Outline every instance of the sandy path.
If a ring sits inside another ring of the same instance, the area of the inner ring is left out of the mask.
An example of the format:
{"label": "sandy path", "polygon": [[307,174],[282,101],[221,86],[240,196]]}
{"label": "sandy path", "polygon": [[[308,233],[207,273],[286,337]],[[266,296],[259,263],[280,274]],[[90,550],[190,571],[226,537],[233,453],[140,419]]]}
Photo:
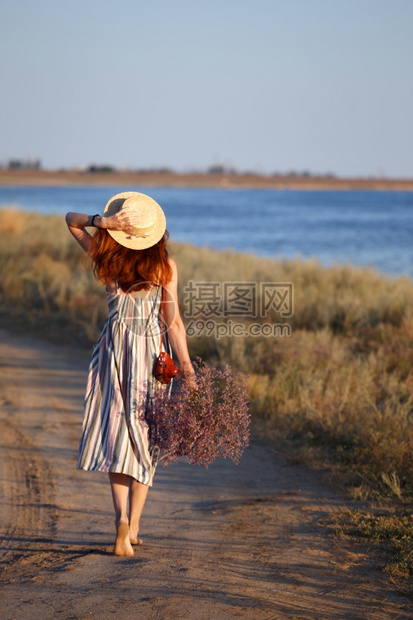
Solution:
{"label": "sandy path", "polygon": [[283,458],[256,444],[247,450],[239,467],[223,460],[206,470],[181,463],[159,468],[144,513],[142,532],[145,542],[132,559],[113,557],[113,519],[109,486],[105,474],[77,472],[75,466],[82,414],[83,394],[88,355],[34,341],[27,342],[0,332],[0,463],[1,505],[0,573],[1,589],[0,615],[3,620],[109,618],[167,619],[172,618],[216,619],[341,618],[362,619],[412,618],[412,609],[406,599],[396,594],[385,575],[370,566],[367,557],[349,544],[334,538],[322,525],[322,520],[346,502],[320,484],[315,474],[299,466],[286,464]]}

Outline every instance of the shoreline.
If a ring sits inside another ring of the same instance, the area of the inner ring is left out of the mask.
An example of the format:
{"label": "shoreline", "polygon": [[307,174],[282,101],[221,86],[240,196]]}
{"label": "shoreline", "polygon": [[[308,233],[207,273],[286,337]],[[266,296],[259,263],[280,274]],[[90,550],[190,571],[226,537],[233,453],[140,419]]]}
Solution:
{"label": "shoreline", "polygon": [[146,172],[95,172],[24,170],[4,170],[0,171],[0,186],[65,186],[69,185],[78,186],[133,186],[189,188],[228,189],[259,189],[321,191],[369,190],[378,191],[413,191],[413,179],[344,178],[323,176],[313,177],[285,175],[273,176],[267,176],[251,174],[218,174],[196,173]]}

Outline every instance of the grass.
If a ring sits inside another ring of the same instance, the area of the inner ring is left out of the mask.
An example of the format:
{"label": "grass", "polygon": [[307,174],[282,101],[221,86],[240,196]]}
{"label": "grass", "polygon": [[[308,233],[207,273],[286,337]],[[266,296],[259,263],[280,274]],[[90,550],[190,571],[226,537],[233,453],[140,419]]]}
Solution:
{"label": "grass", "polygon": [[[413,557],[413,535],[411,511],[407,508],[396,509],[395,507],[388,507],[384,509],[367,512],[359,510],[341,512],[335,515],[335,531],[339,534],[344,533],[361,537],[380,546],[383,557],[383,567],[385,572],[404,575],[412,573]],[[408,592],[411,597],[413,592]]]}
{"label": "grass", "polygon": [[[179,267],[181,304],[184,312],[184,287],[187,282],[294,282],[294,315],[286,320],[291,327],[292,337],[225,337],[218,339],[204,335],[188,339],[192,357],[198,355],[211,364],[229,363],[233,369],[250,374],[249,393],[254,424],[275,442],[309,463],[327,464],[336,477],[355,498],[372,502],[391,511],[390,521],[375,511],[363,518],[356,511],[349,521],[350,529],[384,542],[397,550],[397,559],[388,559],[388,569],[413,573],[411,524],[413,489],[413,282],[407,277],[385,278],[373,270],[344,266],[323,267],[315,261],[261,259],[250,255],[172,244],[171,249]],[[0,284],[0,306],[3,323],[13,321],[26,324],[30,330],[45,331],[56,338],[90,343],[96,339],[107,313],[104,291],[81,265],[82,252],[68,232],[63,218],[24,213],[16,210],[0,210],[0,264],[2,276]],[[253,322],[278,323],[281,317],[273,310],[263,319],[239,319],[247,326]],[[397,543],[400,531],[405,532],[402,544]],[[379,532],[389,532],[384,539]]]}

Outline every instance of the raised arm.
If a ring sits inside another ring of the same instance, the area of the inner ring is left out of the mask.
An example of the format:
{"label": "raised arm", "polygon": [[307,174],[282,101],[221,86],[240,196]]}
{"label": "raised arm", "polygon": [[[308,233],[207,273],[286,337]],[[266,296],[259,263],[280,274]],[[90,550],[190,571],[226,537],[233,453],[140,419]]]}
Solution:
{"label": "raised arm", "polygon": [[169,340],[176,355],[179,364],[182,370],[183,376],[192,382],[194,379],[194,370],[189,355],[185,328],[179,310],[177,287],[178,283],[178,274],[176,264],[173,259],[168,259],[171,267],[173,275],[172,279],[164,288],[165,293],[163,301],[164,307],[164,318],[168,331]]}
{"label": "raised arm", "polygon": [[103,219],[99,216],[93,216],[80,213],[68,212],[65,219],[68,226],[69,230],[76,240],[84,250],[85,252],[89,252],[92,238],[90,234],[84,228],[93,226],[97,227],[99,223],[98,220]]}
{"label": "raised arm", "polygon": [[139,224],[139,217],[133,209],[126,208],[108,217],[97,215],[94,216],[80,213],[70,212],[66,214],[66,222],[71,233],[86,253],[90,251],[92,236],[84,229],[93,226],[99,228],[115,230],[123,230],[127,231],[132,229]]}

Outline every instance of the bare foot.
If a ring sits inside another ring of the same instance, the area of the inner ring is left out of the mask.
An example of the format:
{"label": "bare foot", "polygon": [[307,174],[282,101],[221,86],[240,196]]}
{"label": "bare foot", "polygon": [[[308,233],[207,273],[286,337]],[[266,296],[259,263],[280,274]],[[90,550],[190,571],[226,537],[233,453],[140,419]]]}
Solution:
{"label": "bare foot", "polygon": [[117,556],[125,556],[130,557],[134,556],[134,552],[131,545],[129,538],[129,526],[126,524],[119,524],[117,527],[117,535],[116,537],[114,554]]}
{"label": "bare foot", "polygon": [[137,536],[135,537],[131,535],[130,536],[130,543],[133,545],[141,545],[143,544],[143,540]]}

